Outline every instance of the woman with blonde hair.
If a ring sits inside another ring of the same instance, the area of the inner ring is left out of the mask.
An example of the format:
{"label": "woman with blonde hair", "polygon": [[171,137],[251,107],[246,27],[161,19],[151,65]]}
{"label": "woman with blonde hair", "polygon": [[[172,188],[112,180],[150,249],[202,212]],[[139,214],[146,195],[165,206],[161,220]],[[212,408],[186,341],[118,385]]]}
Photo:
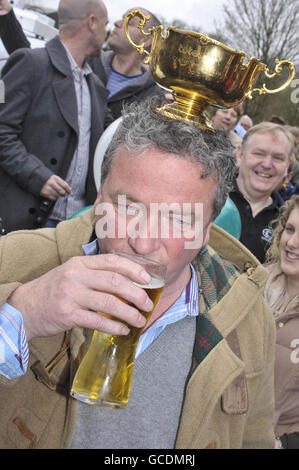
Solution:
{"label": "woman with blonde hair", "polygon": [[274,422],[275,434],[280,440],[283,448],[299,449],[299,198],[297,194],[287,201],[284,210],[279,217],[275,231],[272,245],[268,252],[268,262],[265,266],[269,272],[269,277],[265,287],[264,295],[272,310],[276,323],[277,331],[275,369],[275,409]]}

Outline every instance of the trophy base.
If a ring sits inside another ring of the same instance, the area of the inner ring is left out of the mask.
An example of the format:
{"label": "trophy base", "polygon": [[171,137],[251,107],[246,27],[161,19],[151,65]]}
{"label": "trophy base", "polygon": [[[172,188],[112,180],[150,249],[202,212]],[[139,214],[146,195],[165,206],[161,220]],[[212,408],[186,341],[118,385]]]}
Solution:
{"label": "trophy base", "polygon": [[183,120],[192,123],[201,129],[210,131],[215,133],[215,131],[209,119],[205,114],[205,110],[208,106],[208,103],[202,103],[178,93],[174,92],[174,102],[170,104],[167,104],[161,107],[157,108],[157,110],[159,113],[172,119]]}

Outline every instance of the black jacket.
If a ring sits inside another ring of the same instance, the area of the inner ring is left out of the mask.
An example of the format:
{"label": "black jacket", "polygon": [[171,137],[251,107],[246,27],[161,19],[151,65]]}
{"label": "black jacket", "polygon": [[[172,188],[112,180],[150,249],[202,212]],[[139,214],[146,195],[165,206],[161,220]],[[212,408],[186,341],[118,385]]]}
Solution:
{"label": "black jacket", "polygon": [[[112,113],[112,117],[107,117],[107,123],[120,117],[124,102],[143,99],[153,95],[158,95],[164,99],[164,92],[154,80],[148,68],[142,66],[143,75],[134,81],[117,93],[108,99],[108,106]],[[25,35],[20,24],[12,9],[8,15],[0,16],[0,36],[9,54],[19,48],[31,46]],[[114,55],[114,51],[103,51],[100,57],[92,57],[88,59],[88,62],[94,72],[106,86],[109,76]]]}
{"label": "black jacket", "polygon": [[[45,48],[30,49],[26,48],[15,51],[8,60],[2,71],[2,76],[5,86],[5,103],[0,105],[0,212],[6,232],[19,229],[29,229],[43,226],[53,205],[49,200],[40,197],[40,189],[53,173],[65,178],[78,141],[77,105],[72,73],[65,49],[57,36],[56,37],[46,44]],[[96,191],[93,173],[93,157],[98,140],[103,132],[107,109],[107,90],[97,76],[91,72],[87,79],[91,97],[92,109],[89,170],[86,186],[87,205],[93,203],[96,197]]]}

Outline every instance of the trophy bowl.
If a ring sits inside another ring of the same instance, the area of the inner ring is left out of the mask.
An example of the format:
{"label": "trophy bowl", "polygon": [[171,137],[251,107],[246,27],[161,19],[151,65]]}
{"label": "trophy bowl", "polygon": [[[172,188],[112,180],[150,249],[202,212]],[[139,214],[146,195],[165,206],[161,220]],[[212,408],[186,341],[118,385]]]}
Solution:
{"label": "trophy bowl", "polygon": [[[233,107],[239,104],[246,98],[251,98],[254,91],[260,92],[258,94],[276,93],[286,88],[291,82],[295,75],[295,66],[288,60],[277,61],[274,73],[270,75],[268,67],[255,58],[251,58],[247,64],[243,63],[245,56],[244,52],[232,49],[204,34],[182,30],[172,27],[167,28],[165,35],[162,25],[144,31],[145,24],[151,18],[145,15],[139,10],[133,10],[125,17],[124,28],[126,36],[131,45],[141,54],[146,54],[147,56],[144,62],[149,65],[154,80],[163,88],[173,93],[174,102],[163,106],[157,110],[167,116],[174,119],[182,119],[193,122],[201,128],[214,130],[205,112],[209,105],[225,108]],[[129,21],[137,15],[140,19],[137,26],[143,35],[153,37],[151,51],[149,52],[144,48],[144,44],[138,45],[131,41],[128,29]],[[253,88],[255,82],[262,72],[269,80],[279,75],[285,67],[289,69],[289,75],[285,83],[278,88],[273,90],[268,89],[265,84],[260,88]]]}

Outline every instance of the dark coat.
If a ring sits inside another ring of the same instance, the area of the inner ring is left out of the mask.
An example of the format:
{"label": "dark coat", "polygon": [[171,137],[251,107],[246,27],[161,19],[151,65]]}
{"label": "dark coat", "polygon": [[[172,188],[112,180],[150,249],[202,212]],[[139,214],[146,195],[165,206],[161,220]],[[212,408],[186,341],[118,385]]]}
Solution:
{"label": "dark coat", "polygon": [[[153,95],[157,95],[165,99],[164,91],[154,80],[148,67],[142,66],[143,75],[130,83],[121,90],[108,99],[108,105],[111,112],[110,121],[119,118],[124,104],[131,101],[144,99]],[[30,44],[25,35],[20,24],[12,9],[8,15],[0,16],[0,36],[8,52],[10,53],[19,48],[24,47],[30,47]],[[115,54],[113,51],[103,51],[100,57],[92,57],[88,58],[88,62],[94,72],[106,87],[110,72],[112,60]]]}
{"label": "dark coat", "polygon": [[[65,178],[78,141],[77,103],[71,68],[64,47],[57,36],[46,44],[45,48],[17,50],[11,55],[2,71],[2,76],[5,86],[5,103],[0,106],[0,212],[6,232],[22,228],[29,229],[43,226],[53,205],[49,200],[40,197],[40,190],[52,174]],[[96,191],[93,174],[93,157],[98,140],[104,129],[104,122],[107,115],[107,91],[98,77],[92,73],[87,78],[91,96],[92,109],[89,171],[86,186],[87,205],[95,201]]]}

